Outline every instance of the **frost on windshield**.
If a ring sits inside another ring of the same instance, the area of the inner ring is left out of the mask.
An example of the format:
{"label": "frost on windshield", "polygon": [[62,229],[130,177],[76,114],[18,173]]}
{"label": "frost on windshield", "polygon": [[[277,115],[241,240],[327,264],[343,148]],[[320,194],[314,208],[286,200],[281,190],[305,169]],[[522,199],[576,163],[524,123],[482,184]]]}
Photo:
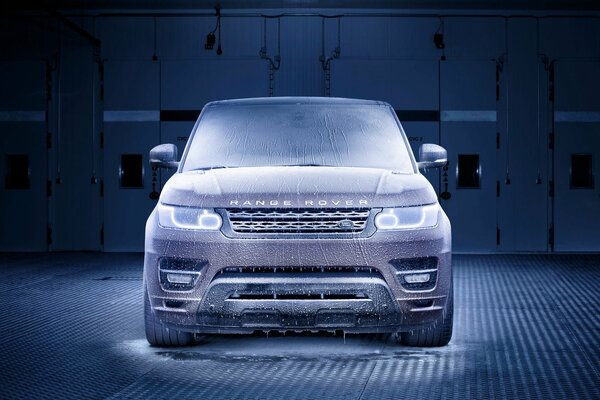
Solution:
{"label": "frost on windshield", "polygon": [[332,105],[314,104],[291,104],[239,105],[220,105],[206,108],[196,129],[187,157],[184,161],[184,171],[204,168],[233,167],[287,166],[291,165],[378,168],[407,173],[413,172],[408,150],[392,111],[388,106],[372,104],[367,105],[347,104]]}

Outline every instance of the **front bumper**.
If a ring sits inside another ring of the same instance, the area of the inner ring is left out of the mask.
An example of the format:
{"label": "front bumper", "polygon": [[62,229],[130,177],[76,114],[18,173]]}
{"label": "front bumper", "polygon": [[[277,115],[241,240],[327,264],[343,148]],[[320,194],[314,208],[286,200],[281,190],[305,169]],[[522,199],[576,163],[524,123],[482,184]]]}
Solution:
{"label": "front bumper", "polygon": [[[404,331],[431,324],[443,314],[451,282],[451,249],[450,224],[444,213],[440,212],[439,224],[435,228],[411,231],[377,232],[370,237],[350,239],[234,239],[225,237],[221,232],[202,232],[166,229],[159,227],[155,211],[147,222],[144,282],[154,313],[161,322],[176,329],[202,333],[241,333],[259,330],[333,330],[342,329],[348,332],[381,332]],[[164,290],[159,281],[158,262],[161,257],[173,257],[201,260],[207,262],[193,289],[188,291]],[[438,259],[436,283],[432,289],[419,291],[407,290],[401,285],[391,260],[434,256]],[[304,267],[324,266],[367,267],[372,269],[372,273],[364,273],[364,268],[354,274],[305,273],[265,274],[240,273],[236,274],[222,274],[224,270],[234,267],[276,267]],[[238,292],[253,293],[249,298],[231,298],[232,294]],[[347,293],[361,293],[354,298],[348,298]],[[270,292],[280,296],[267,297]]]}

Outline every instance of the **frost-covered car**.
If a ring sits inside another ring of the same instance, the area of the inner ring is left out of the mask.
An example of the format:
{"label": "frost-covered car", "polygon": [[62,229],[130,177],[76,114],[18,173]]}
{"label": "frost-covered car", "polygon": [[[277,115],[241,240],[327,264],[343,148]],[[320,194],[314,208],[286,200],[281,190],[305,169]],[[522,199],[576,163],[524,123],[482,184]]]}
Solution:
{"label": "frost-covered car", "polygon": [[204,107],[193,129],[180,162],[174,144],[157,145],[149,154],[152,167],[178,168],[162,190],[158,204],[147,221],[145,242],[144,291],[146,336],[150,344],[161,346],[190,345],[198,333],[249,333],[257,330],[293,331],[398,332],[403,344],[419,346],[439,346],[447,344],[452,336],[453,304],[451,261],[451,230],[449,220],[439,205],[435,191],[418,169],[446,165],[446,151],[437,145],[425,144],[420,147],[420,162],[415,161],[404,131],[391,106],[383,102],[347,99],[290,97],[247,99],[211,102]]}

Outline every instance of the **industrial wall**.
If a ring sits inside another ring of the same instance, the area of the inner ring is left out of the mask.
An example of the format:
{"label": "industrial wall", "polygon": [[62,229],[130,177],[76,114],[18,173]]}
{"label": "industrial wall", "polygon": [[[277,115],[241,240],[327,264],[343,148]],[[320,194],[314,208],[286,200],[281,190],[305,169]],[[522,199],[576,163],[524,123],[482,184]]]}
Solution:
{"label": "industrial wall", "polygon": [[[148,150],[159,143],[176,143],[181,152],[200,109],[210,100],[260,96],[333,96],[377,99],[389,102],[396,110],[416,153],[423,142],[439,143],[448,149],[449,163],[445,170],[427,172],[453,225],[454,251],[480,252],[600,251],[600,96],[600,24],[597,18],[559,17],[446,16],[442,18],[418,16],[352,15],[329,18],[307,15],[272,18],[224,15],[221,25],[222,55],[204,49],[205,35],[216,27],[214,16],[122,16],[70,17],[102,42],[99,47],[54,19],[29,17],[1,21],[0,108],[0,251],[94,250],[115,251],[142,251],[145,220],[157,201],[154,195],[169,176],[164,170],[153,173],[148,164]],[[433,44],[434,33],[443,33],[443,43]]]}

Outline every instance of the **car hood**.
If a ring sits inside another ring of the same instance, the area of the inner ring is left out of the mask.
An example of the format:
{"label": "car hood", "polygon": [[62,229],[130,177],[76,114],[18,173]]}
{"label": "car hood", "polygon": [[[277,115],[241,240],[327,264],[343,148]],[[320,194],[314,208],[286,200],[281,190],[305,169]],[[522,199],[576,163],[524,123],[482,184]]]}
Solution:
{"label": "car hood", "polygon": [[306,167],[258,167],[217,169],[205,171],[193,171],[175,174],[166,184],[159,199],[166,204],[208,208],[245,207],[284,208],[304,208],[367,207],[372,208],[410,206],[435,203],[437,199],[436,193],[422,174],[400,174],[381,169],[337,167]]}

